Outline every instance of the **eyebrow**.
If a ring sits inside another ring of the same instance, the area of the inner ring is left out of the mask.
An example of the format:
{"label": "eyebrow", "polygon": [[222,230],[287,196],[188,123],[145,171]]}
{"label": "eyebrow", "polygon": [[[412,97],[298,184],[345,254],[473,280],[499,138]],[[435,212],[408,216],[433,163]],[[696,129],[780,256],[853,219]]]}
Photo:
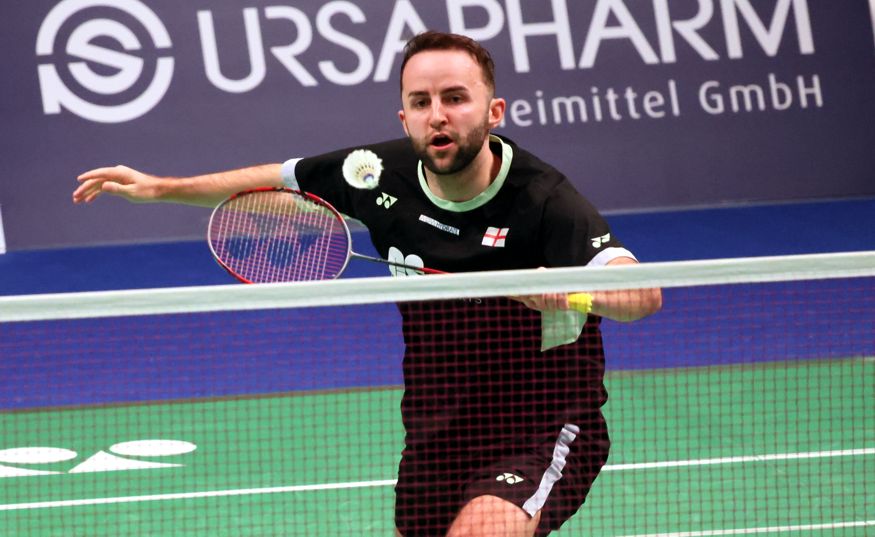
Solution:
{"label": "eyebrow", "polygon": [[[461,92],[468,93],[471,91],[465,86],[461,85],[457,85],[441,90],[440,94],[442,95],[452,93],[457,93]],[[407,97],[408,99],[416,97],[424,96],[428,96],[430,92],[418,90],[420,91],[412,91],[408,92]]]}

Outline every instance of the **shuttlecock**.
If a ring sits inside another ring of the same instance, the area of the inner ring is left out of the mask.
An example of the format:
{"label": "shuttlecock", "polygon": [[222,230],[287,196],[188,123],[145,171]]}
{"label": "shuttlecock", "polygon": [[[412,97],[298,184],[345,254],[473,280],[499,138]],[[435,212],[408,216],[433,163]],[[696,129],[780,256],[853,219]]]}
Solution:
{"label": "shuttlecock", "polygon": [[368,150],[358,149],[351,152],[344,161],[342,168],[342,172],[346,182],[355,188],[362,189],[372,189],[378,186],[380,175],[382,171],[382,161],[376,154]]}

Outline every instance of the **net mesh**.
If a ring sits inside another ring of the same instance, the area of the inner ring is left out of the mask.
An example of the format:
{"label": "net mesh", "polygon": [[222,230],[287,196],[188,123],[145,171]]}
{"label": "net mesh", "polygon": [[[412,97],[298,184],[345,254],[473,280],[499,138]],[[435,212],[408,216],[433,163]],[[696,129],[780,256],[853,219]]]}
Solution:
{"label": "net mesh", "polygon": [[[542,529],[562,525],[553,535],[643,536],[780,535],[870,536],[875,528],[875,253],[794,258],[654,264],[618,269],[577,269],[150,291],[0,298],[0,535],[36,536],[172,535],[177,536],[392,535],[397,524],[408,535],[444,535],[463,505],[473,498],[496,494],[541,515]],[[663,286],[663,311],[631,324],[589,317],[577,342],[542,351],[545,319],[505,296],[548,291],[630,289]]]}

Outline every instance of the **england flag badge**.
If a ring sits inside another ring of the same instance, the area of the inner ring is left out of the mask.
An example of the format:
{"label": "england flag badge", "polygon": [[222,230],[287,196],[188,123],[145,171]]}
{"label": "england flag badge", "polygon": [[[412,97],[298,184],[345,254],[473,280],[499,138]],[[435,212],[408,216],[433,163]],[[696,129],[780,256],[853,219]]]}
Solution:
{"label": "england flag badge", "polygon": [[504,247],[506,238],[509,232],[509,228],[488,227],[488,228],[482,240],[482,245],[492,247]]}

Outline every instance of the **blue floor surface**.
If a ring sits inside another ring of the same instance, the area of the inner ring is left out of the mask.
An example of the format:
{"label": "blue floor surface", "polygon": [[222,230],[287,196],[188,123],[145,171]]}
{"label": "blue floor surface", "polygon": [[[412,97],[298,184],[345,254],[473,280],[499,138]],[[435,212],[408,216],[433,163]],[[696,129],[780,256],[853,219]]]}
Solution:
{"label": "blue floor surface", "polygon": [[[611,215],[607,217],[614,234],[644,262],[875,250],[875,199],[851,200]],[[90,247],[12,252],[0,256],[0,295],[225,284],[234,282],[213,260],[205,241]],[[353,260],[343,277],[388,276],[385,266]],[[355,251],[376,256],[365,233],[354,233]]]}
{"label": "blue floor surface", "polygon": [[[324,308],[270,312],[248,312],[25,323],[0,323],[0,409],[26,408],[247,395],[304,390],[396,385],[401,383],[400,357],[403,352],[398,311],[389,304],[356,316],[353,308]],[[604,322],[608,370],[690,367],[771,361],[875,356],[875,340],[871,339],[875,301],[872,279],[835,281],[741,286],[666,290],[662,313],[632,324]],[[643,262],[875,250],[875,200],[846,201],[608,216],[613,231]],[[0,295],[77,291],[224,284],[234,282],[213,260],[204,241],[174,243],[94,247],[8,253],[0,257]],[[385,266],[354,260],[344,277],[386,275]],[[373,336],[365,344],[348,328],[366,316]],[[374,254],[366,236],[357,237],[356,251]],[[798,309],[799,301],[823,306]],[[841,296],[841,308],[831,302]]]}

